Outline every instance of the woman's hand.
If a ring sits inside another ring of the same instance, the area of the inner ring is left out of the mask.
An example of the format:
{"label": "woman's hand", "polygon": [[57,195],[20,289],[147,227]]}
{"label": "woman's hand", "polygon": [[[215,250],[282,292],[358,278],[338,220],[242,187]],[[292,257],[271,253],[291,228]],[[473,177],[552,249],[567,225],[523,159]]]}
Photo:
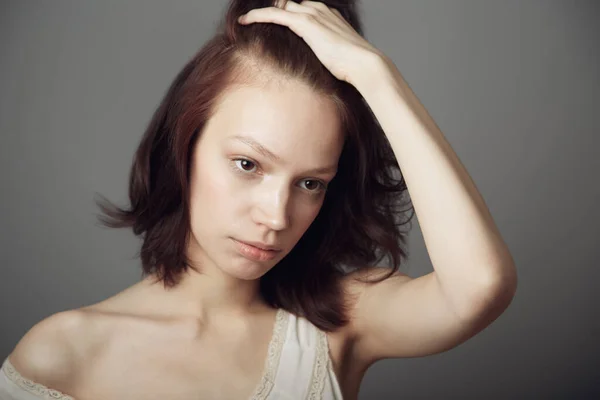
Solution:
{"label": "woman's hand", "polygon": [[[303,1],[299,4],[292,1],[287,1],[284,7],[270,7],[253,9],[239,18],[238,22],[242,24],[261,23],[274,23],[286,26],[303,39],[309,46],[324,66],[338,79],[349,83],[356,87],[357,83],[366,81],[373,72],[373,67],[383,58],[383,54],[358,34],[336,9],[330,8],[321,2],[311,1]],[[278,5],[283,1],[279,0]]]}

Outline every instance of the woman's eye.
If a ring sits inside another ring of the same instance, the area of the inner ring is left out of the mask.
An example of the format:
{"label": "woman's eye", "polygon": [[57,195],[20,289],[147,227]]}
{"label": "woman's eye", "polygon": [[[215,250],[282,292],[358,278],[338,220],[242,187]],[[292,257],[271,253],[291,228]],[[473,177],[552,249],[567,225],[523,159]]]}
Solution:
{"label": "woman's eye", "polygon": [[[304,180],[303,183],[305,183],[305,187],[306,187],[308,191],[313,192],[317,192],[322,187],[324,187],[324,185],[320,182],[316,180]],[[307,182],[312,183],[307,185],[306,184]]]}
{"label": "woman's eye", "polygon": [[236,159],[234,161],[240,170],[247,172],[252,172],[253,167],[257,166],[251,161],[244,159]]}

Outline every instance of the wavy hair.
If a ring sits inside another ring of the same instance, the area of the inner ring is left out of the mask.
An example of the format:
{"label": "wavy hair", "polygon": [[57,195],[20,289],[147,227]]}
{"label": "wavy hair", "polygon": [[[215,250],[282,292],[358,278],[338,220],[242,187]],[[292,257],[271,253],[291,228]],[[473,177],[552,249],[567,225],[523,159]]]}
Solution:
{"label": "wavy hair", "polygon": [[[255,8],[275,6],[276,0],[231,0],[216,33],[189,61],[177,75],[151,118],[134,156],[129,178],[129,207],[120,208],[104,198],[96,203],[102,212],[98,217],[102,225],[114,228],[127,227],[143,239],[140,254],[143,275],[155,275],[167,288],[177,285],[181,276],[191,265],[186,253],[190,232],[189,180],[192,149],[226,90],[235,85],[250,85],[276,79],[293,79],[304,83],[336,104],[345,139],[338,166],[338,173],[330,183],[320,212],[296,245],[280,262],[259,279],[261,295],[268,304],[303,316],[322,330],[332,331],[349,323],[341,280],[349,273],[378,263],[385,257],[390,257],[390,272],[374,281],[379,282],[393,275],[407,256],[405,248],[407,234],[399,229],[414,217],[413,209],[402,174],[387,138],[364,99],[352,85],[337,79],[324,67],[307,44],[289,28],[272,23],[242,25],[236,22],[239,16]],[[359,34],[363,35],[355,0],[324,0],[324,4],[339,11]]]}

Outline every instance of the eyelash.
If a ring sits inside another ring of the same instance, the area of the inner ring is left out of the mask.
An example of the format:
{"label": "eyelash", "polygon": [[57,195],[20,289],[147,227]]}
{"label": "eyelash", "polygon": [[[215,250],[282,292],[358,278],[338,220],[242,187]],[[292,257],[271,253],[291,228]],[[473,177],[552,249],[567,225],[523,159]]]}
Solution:
{"label": "eyelash", "polygon": [[[249,159],[243,158],[235,158],[230,161],[232,161],[232,168],[234,172],[242,175],[246,175],[253,172],[248,171],[238,168],[236,162],[239,161],[246,161],[252,163],[258,169],[258,163]],[[317,182],[320,186],[320,190],[306,190],[312,195],[319,195],[327,189],[327,185],[323,181],[315,179],[304,179],[304,181],[310,181]]]}

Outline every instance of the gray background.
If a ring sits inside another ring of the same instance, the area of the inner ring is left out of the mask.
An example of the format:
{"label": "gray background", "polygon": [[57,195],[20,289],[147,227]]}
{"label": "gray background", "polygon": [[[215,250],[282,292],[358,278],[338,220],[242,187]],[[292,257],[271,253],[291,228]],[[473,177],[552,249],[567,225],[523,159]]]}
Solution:
{"label": "gray background", "polygon": [[[506,313],[472,340],[448,352],[424,358],[384,360],[371,367],[363,382],[360,399],[429,399],[600,398],[598,283],[600,224],[598,208],[600,76],[600,2],[588,1],[422,1],[363,1],[366,38],[391,57],[444,132],[479,187],[516,260],[520,279],[518,293]],[[21,336],[35,323],[50,314],[101,300],[139,280],[139,263],[134,257],[140,242],[128,231],[101,229],[95,222],[94,191],[122,204],[126,200],[127,178],[133,152],[152,113],[175,74],[212,33],[227,1],[31,1],[2,1],[0,12],[0,158],[1,210],[0,356],[7,356]],[[410,239],[410,262],[404,271],[415,277],[433,270],[416,220]]]}

